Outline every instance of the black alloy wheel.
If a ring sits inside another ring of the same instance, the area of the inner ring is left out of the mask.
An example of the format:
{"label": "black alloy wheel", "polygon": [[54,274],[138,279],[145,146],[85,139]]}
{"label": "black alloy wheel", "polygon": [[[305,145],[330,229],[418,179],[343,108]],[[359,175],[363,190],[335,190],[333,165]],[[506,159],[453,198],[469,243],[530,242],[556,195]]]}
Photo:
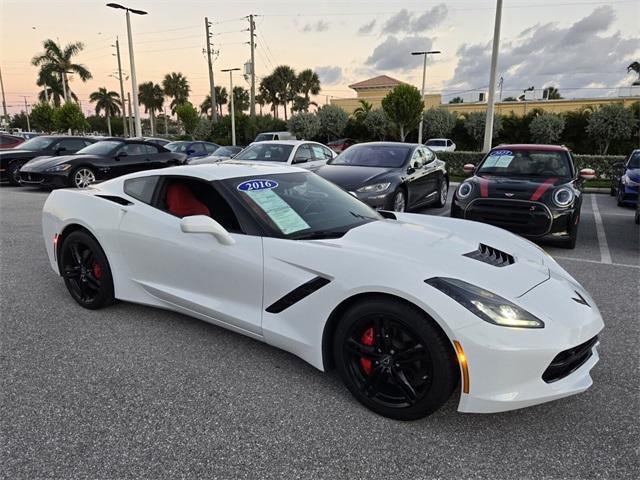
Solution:
{"label": "black alloy wheel", "polygon": [[111,271],[105,254],[95,239],[87,233],[82,231],[76,231],[68,235],[64,240],[60,249],[60,270],[67,288],[74,300],[83,307],[89,309],[98,309],[111,305],[114,301],[114,289]]}
{"label": "black alloy wheel", "polygon": [[414,420],[428,415],[439,408],[450,396],[459,376],[459,368],[452,354],[450,342],[435,325],[415,308],[402,302],[382,297],[378,300],[355,305],[346,313],[338,327],[334,341],[335,357],[342,379],[355,397],[368,408],[386,417],[403,420]]}
{"label": "black alloy wheel", "polygon": [[441,208],[445,206],[447,201],[449,188],[449,184],[446,178],[444,177],[440,179],[438,187],[438,196],[436,201],[433,205],[437,208]]}
{"label": "black alloy wheel", "polygon": [[24,164],[18,161],[14,161],[9,165],[8,174],[8,180],[10,184],[16,186],[20,186],[20,175],[19,170]]}

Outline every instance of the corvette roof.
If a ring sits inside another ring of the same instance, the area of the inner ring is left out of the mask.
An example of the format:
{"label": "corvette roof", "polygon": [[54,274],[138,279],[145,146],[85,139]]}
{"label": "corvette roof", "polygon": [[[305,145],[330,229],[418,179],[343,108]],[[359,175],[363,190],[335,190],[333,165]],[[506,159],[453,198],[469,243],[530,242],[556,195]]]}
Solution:
{"label": "corvette roof", "polygon": [[149,170],[119,178],[129,178],[145,176],[166,175],[190,176],[208,181],[259,175],[279,174],[299,172],[308,172],[308,170],[303,169],[286,165],[272,165],[265,162],[253,163],[246,161],[239,162],[229,161],[211,164],[191,165],[164,168],[159,170]]}

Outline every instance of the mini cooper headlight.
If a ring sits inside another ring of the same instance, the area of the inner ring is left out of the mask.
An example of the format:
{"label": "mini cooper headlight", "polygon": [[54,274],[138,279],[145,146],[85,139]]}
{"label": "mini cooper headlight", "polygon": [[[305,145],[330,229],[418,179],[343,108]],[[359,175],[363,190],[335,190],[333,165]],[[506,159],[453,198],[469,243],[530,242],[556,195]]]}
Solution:
{"label": "mini cooper headlight", "polygon": [[390,184],[391,183],[379,183],[377,184],[373,184],[364,186],[358,189],[357,188],[357,192],[362,193],[380,193],[385,191],[389,188]]}
{"label": "mini cooper headlight", "polygon": [[566,187],[563,187],[556,190],[553,194],[553,201],[556,206],[561,207],[568,207],[574,200],[575,196],[572,190]]}
{"label": "mini cooper headlight", "polygon": [[473,189],[473,184],[470,182],[463,182],[459,187],[457,193],[457,194],[460,199],[464,199],[466,198],[472,193]]}
{"label": "mini cooper headlight", "polygon": [[72,166],[69,164],[60,164],[62,165],[57,165],[49,168],[45,171],[49,172],[60,172],[68,170]]}
{"label": "mini cooper headlight", "polygon": [[513,303],[491,292],[457,279],[449,278],[435,277],[424,281],[429,285],[441,291],[486,322],[505,327],[530,328],[544,328],[544,322]]}

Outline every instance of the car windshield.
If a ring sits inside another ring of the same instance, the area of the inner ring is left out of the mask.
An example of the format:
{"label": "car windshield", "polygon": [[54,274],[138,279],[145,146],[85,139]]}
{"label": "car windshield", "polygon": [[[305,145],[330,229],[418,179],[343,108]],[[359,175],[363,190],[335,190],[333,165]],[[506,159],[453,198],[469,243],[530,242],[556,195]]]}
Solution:
{"label": "car windshield", "polygon": [[632,154],[627,166],[628,169],[640,169],[640,151],[637,151]]}
{"label": "car windshield", "polygon": [[173,152],[185,153],[189,148],[191,144],[191,142],[171,142],[167,144],[163,147]]}
{"label": "car windshield", "polygon": [[424,144],[427,146],[446,146],[446,141],[444,140],[429,140]]}
{"label": "car windshield", "polygon": [[47,137],[42,137],[38,136],[40,137],[35,137],[26,141],[19,146],[20,149],[29,150],[41,150],[46,149],[52,145],[56,140],[55,138]]}
{"label": "car windshield", "polygon": [[247,147],[234,157],[234,160],[272,161],[275,162],[287,162],[289,158],[294,146],[289,144],[280,144],[270,143],[266,144],[257,144]]}
{"label": "car windshield", "polygon": [[500,149],[491,151],[482,162],[477,171],[478,174],[485,174],[511,176],[528,176],[539,177],[543,176],[548,177],[555,176],[568,178],[572,177],[572,171],[569,157],[567,153],[562,151],[538,150],[533,149],[525,150],[516,150]]}
{"label": "car windshield", "polygon": [[331,183],[312,173],[305,172],[276,174],[228,179],[223,182],[258,219],[272,230],[290,239],[314,239],[339,237],[351,229],[366,223],[383,218],[377,212],[348,193]]}
{"label": "car windshield", "polygon": [[346,150],[328,163],[332,165],[359,166],[390,168],[400,168],[407,162],[412,152],[412,148],[408,146],[398,145],[355,145]]}
{"label": "car windshield", "polygon": [[221,156],[231,156],[240,151],[242,149],[235,147],[219,147],[214,151],[212,155]]}
{"label": "car windshield", "polygon": [[93,144],[83,148],[76,153],[79,154],[104,155],[110,154],[116,147],[122,146],[123,142],[115,141],[100,141]]}
{"label": "car windshield", "polygon": [[257,135],[254,141],[257,142],[272,140],[273,138],[273,134],[262,133],[262,134]]}

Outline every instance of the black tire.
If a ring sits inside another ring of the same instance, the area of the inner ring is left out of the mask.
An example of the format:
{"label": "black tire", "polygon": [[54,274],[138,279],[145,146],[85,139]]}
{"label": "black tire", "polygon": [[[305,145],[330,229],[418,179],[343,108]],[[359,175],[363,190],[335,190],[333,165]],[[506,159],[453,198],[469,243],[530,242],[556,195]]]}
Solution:
{"label": "black tire", "polygon": [[[398,188],[394,193],[391,199],[388,210],[401,213],[407,211],[407,197],[406,193],[403,188]],[[403,205],[401,209],[396,209],[399,204]]]}
{"label": "black tire", "polygon": [[621,207],[625,205],[624,200],[623,202],[624,195],[624,191],[619,187],[617,191],[617,205]]}
{"label": "black tire", "polygon": [[16,186],[20,186],[19,177],[19,170],[24,164],[23,162],[15,161],[10,163],[8,167],[8,173],[7,171],[8,180],[10,184]]}
{"label": "black tire", "polygon": [[63,277],[66,286],[70,294],[78,304],[85,308],[93,310],[106,307],[114,303],[115,299],[112,275],[108,261],[104,252],[96,240],[85,231],[74,231],[64,238],[59,253],[59,260],[60,272]]}
{"label": "black tire", "polygon": [[[74,169],[69,177],[68,181],[70,187],[77,188],[86,188],[90,185],[95,182],[97,178],[96,173],[91,167],[81,166]],[[81,182],[78,177],[82,177],[88,179],[88,182]],[[94,180],[89,180],[91,177]]]}
{"label": "black tire", "polygon": [[[438,186],[438,193],[436,202],[434,203],[434,207],[441,208],[445,207],[448,197],[449,183],[447,179],[443,177],[440,180]],[[446,192],[442,191],[446,188]]]}
{"label": "black tire", "polygon": [[344,383],[358,401],[371,410],[385,417],[401,420],[415,420],[427,416],[442,406],[453,392],[459,377],[459,368],[448,339],[421,311],[401,301],[382,297],[353,305],[345,312],[336,330],[333,342],[334,356],[339,373]]}
{"label": "black tire", "polygon": [[578,216],[578,221],[573,223],[572,227],[570,228],[569,235],[561,244],[562,247],[568,249],[575,249],[578,235],[578,230],[579,218]]}
{"label": "black tire", "polygon": [[611,186],[610,189],[610,196],[616,196],[617,193],[615,187]]}

